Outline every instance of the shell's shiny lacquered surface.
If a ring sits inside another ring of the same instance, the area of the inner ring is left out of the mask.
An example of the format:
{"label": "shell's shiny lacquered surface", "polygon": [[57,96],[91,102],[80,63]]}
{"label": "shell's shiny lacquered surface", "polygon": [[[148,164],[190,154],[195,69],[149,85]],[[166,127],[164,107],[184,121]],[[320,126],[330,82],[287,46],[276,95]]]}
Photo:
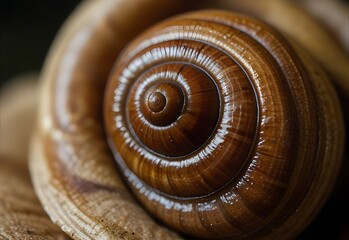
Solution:
{"label": "shell's shiny lacquered surface", "polygon": [[[341,144],[330,147],[326,139],[342,139],[328,122],[335,119],[340,126],[341,120],[337,110],[332,111],[332,116],[328,116],[323,109],[314,110],[319,105],[331,108],[336,104],[327,102],[325,95],[314,88],[324,76],[316,76],[307,58],[300,54],[277,32],[265,24],[245,16],[224,12],[207,11],[183,15],[162,23],[150,29],[128,46],[117,62],[107,84],[104,113],[107,134],[117,162],[134,193],[149,211],[162,221],[181,232],[200,237],[228,237],[255,236],[278,228],[286,222],[301,221],[314,212],[309,205],[305,208],[304,204],[315,206],[322,201],[321,190],[326,195],[322,184],[315,182],[323,179],[313,175],[314,170],[321,175],[332,166],[335,173],[337,167],[330,162],[337,161],[339,156],[329,156],[325,151],[340,151]],[[162,93],[161,111],[154,111],[144,106],[149,100],[149,92]],[[311,196],[308,191],[314,187],[319,195]],[[293,212],[303,210],[295,218]]]}

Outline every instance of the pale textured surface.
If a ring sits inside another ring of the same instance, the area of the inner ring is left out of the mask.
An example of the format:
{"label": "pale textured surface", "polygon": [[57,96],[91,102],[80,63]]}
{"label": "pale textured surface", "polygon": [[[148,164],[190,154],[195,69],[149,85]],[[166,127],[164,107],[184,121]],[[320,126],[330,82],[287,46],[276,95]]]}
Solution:
{"label": "pale textured surface", "polygon": [[57,226],[52,223],[42,208],[35,194],[31,184],[27,163],[27,158],[26,154],[31,131],[33,127],[36,112],[35,109],[37,86],[33,80],[35,76],[28,76],[20,78],[2,92],[0,99],[0,204],[0,239],[69,239]]}
{"label": "pale textured surface", "polygon": [[308,11],[317,18],[326,24],[332,31],[330,34],[334,33],[345,47],[347,52],[349,52],[349,4],[338,0],[299,0],[299,3],[306,8],[307,12]]}
{"label": "pale textured surface", "polygon": [[69,239],[59,228],[52,223],[42,208],[35,194],[31,185],[27,167],[23,161],[23,165],[17,164],[13,159],[0,156],[0,208],[0,239]]}
{"label": "pale textured surface", "polygon": [[345,95],[349,96],[349,62],[348,57],[343,48],[338,44],[336,40],[319,22],[300,7],[291,1],[279,0],[263,0],[265,1],[246,0],[242,1],[238,0],[219,0],[218,3],[223,9],[238,11],[263,20],[267,22],[280,31],[286,34],[297,41],[302,47],[314,57],[331,76],[333,81]]}
{"label": "pale textured surface", "polygon": [[[179,239],[177,235],[157,224],[133,199],[124,185],[116,169],[105,139],[101,122],[100,107],[104,85],[115,58],[130,38],[150,24],[169,15],[180,6],[180,2],[173,2],[169,3],[158,0],[145,1],[141,0],[131,1],[90,1],[82,5],[64,28],[54,45],[42,75],[43,87],[39,118],[39,125],[32,143],[30,163],[32,177],[37,194],[54,223],[60,226],[62,230],[75,239]],[[155,11],[160,8],[164,11]]]}
{"label": "pale textured surface", "polygon": [[30,136],[32,130],[35,123],[36,106],[37,98],[37,85],[34,81],[38,78],[35,74],[29,74],[12,80],[10,84],[1,90],[0,113],[0,125],[1,129],[0,140],[0,151],[2,155],[9,156],[15,161],[27,161],[27,155]]}

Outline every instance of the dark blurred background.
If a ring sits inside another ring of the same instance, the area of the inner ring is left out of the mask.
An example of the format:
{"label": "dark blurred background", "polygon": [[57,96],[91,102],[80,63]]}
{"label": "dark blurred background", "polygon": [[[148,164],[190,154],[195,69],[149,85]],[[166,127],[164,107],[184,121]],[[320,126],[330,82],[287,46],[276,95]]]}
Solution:
{"label": "dark blurred background", "polygon": [[[14,77],[27,72],[39,72],[45,59],[48,50],[59,29],[70,14],[82,0],[37,0],[33,1],[23,0],[0,0],[0,88],[7,81]],[[349,2],[349,0],[341,0],[345,2]]]}
{"label": "dark blurred background", "polygon": [[48,50],[59,29],[65,20],[78,4],[80,0],[37,0],[33,1],[19,0],[0,0],[0,88],[6,82],[12,78],[20,74],[30,72],[39,72],[45,59]]}

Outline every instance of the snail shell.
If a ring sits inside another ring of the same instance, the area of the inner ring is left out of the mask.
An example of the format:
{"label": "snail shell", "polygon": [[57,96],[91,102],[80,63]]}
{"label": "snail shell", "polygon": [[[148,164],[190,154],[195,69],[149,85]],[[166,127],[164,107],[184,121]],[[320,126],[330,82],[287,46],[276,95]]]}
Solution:
{"label": "snail shell", "polygon": [[124,51],[114,69],[106,88],[105,107],[105,118],[107,135],[116,160],[134,193],[149,211],[161,220],[179,231],[199,237],[255,237],[287,227],[288,234],[292,231],[300,232],[298,223],[308,220],[322,202],[328,190],[324,183],[324,178],[336,173],[342,150],[342,137],[335,127],[342,124],[338,108],[333,111],[338,105],[326,92],[327,87],[321,86],[325,75],[313,65],[302,52],[298,55],[282,36],[261,22],[236,14],[209,11],[183,15],[160,24],[156,26],[137,39]]}
{"label": "snail shell", "polygon": [[[138,30],[130,31],[130,36],[121,39],[119,34],[124,31],[115,12],[115,6],[111,1],[100,5],[86,4],[81,18],[74,20],[67,32],[73,33],[62,38],[46,67],[39,126],[33,140],[31,156],[31,170],[36,191],[52,220],[71,236],[78,239],[111,237],[152,239],[179,238],[176,234],[157,224],[132,198],[123,184],[123,177],[133,194],[153,216],[179,232],[201,238],[221,238],[294,237],[309,223],[321,207],[330,191],[338,171],[343,150],[343,124],[338,101],[325,73],[297,43],[289,41],[269,25],[242,15],[218,11],[204,11],[185,14],[160,23],[137,38],[124,51],[114,63],[122,45]],[[166,5],[163,12],[152,15],[154,21],[173,11],[172,6]],[[149,1],[136,7],[131,4],[130,8],[146,10],[154,4]],[[117,174],[110,151],[112,152],[121,174]],[[103,19],[96,22],[85,20],[94,18]],[[89,24],[81,29],[81,21]],[[97,10],[89,11],[93,6],[98,6]]]}

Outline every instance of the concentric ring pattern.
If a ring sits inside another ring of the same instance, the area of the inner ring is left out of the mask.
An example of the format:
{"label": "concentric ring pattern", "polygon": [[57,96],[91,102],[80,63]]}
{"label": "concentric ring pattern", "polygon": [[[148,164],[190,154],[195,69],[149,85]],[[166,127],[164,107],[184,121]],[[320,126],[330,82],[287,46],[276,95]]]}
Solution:
{"label": "concentric ring pattern", "polygon": [[182,15],[156,25],[132,42],[119,58],[107,85],[105,99],[105,121],[110,145],[117,162],[131,189],[147,210],[172,227],[182,232],[200,237],[250,237],[270,231],[286,221],[291,212],[295,212],[302,204],[302,200],[311,187],[311,172],[322,164],[321,150],[326,143],[322,140],[327,133],[321,130],[319,119],[323,111],[313,111],[318,101],[311,89],[310,76],[302,66],[300,58],[281,35],[265,24],[244,16],[222,12],[200,12]]}

